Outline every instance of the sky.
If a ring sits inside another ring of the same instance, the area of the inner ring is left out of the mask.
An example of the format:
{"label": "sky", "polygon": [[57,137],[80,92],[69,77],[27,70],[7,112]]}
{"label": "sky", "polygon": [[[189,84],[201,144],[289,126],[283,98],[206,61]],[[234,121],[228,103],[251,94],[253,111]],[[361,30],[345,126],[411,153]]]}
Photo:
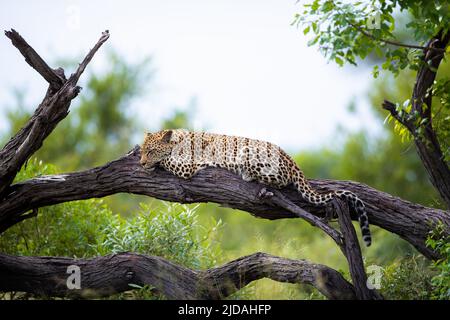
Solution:
{"label": "sky", "polygon": [[[4,30],[15,28],[50,65],[57,60],[83,56],[94,44],[106,28],[112,35],[87,67],[91,71],[100,70],[106,64],[107,48],[116,50],[126,61],[136,62],[148,56],[152,57],[152,65],[156,72],[148,88],[148,93],[128,107],[135,108],[149,130],[156,129],[163,118],[171,115],[176,107],[184,107],[195,100],[196,110],[193,123],[196,128],[206,128],[212,132],[256,138],[273,142],[289,150],[301,150],[325,145],[332,146],[335,139],[337,126],[353,131],[363,128],[375,133],[378,129],[365,97],[372,80],[369,67],[365,66],[342,68],[324,58],[315,47],[307,47],[307,38],[292,23],[294,14],[301,11],[301,5],[295,0],[236,0],[94,1],[69,0],[57,1],[21,1],[4,2],[0,3],[0,27]],[[25,89],[25,102],[33,110],[42,99],[47,87],[46,82],[24,62],[22,57],[6,37],[0,35],[0,132],[7,125],[4,118],[5,107],[14,103],[12,88]],[[355,114],[348,113],[349,103],[356,99],[359,111]],[[79,84],[84,85],[87,77],[82,77]],[[73,70],[66,70],[66,76]]]}

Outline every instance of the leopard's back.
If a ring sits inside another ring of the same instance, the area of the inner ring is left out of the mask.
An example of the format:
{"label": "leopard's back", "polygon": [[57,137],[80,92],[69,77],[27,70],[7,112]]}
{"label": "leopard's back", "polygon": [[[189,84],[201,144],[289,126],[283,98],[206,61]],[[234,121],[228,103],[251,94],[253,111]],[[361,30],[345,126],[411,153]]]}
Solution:
{"label": "leopard's back", "polygon": [[295,163],[281,148],[274,144],[269,142],[241,137],[210,133],[198,132],[193,132],[185,130],[174,130],[171,141],[175,143],[170,157],[163,165],[172,172],[177,175],[183,177],[193,174],[197,171],[208,166],[221,167],[241,175],[246,180],[255,180],[280,187],[285,186],[292,182],[291,175]]}

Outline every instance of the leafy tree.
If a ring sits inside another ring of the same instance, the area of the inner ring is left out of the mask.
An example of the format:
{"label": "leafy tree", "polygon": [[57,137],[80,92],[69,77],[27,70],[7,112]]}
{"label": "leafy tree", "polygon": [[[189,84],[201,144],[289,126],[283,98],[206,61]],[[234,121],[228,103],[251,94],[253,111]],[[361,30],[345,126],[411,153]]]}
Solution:
{"label": "leafy tree", "polygon": [[[449,158],[450,146],[450,110],[449,93],[450,77],[440,74],[436,77],[440,63],[448,52],[448,45],[450,41],[449,25],[450,13],[448,2],[443,0],[429,1],[398,0],[392,1],[379,0],[359,1],[350,3],[341,1],[317,0],[305,5],[303,13],[295,16],[294,24],[305,26],[303,34],[314,33],[309,45],[318,45],[320,50],[326,57],[342,66],[345,62],[356,65],[358,59],[366,59],[370,54],[375,55],[380,59],[381,69],[389,71],[396,77],[403,71],[418,72],[410,98],[396,104],[386,100],[382,106],[390,112],[388,120],[394,120],[396,130],[404,140],[413,138],[424,166],[434,186],[438,191],[446,206],[450,206],[450,187],[447,180],[450,180]],[[396,34],[399,28],[396,24],[395,16],[398,12],[409,14],[412,20],[399,30],[407,30],[417,44],[399,42]],[[374,78],[379,76],[380,65],[376,64],[373,69]]]}
{"label": "leafy tree", "polygon": [[[377,79],[369,95],[378,121],[385,119],[386,126],[383,135],[375,140],[366,140],[364,132],[349,137],[341,152],[333,150],[322,151],[322,157],[327,152],[327,159],[318,163],[312,163],[318,154],[302,155],[303,166],[309,162],[312,169],[330,176],[359,180],[386,191],[423,204],[444,207],[449,205],[447,192],[443,186],[449,171],[450,147],[450,64],[445,60],[448,53],[450,9],[448,1],[394,1],[374,0],[353,2],[317,0],[304,5],[304,11],[295,17],[294,24],[303,26],[303,34],[313,34],[309,46],[317,45],[326,58],[334,61],[341,66],[347,63],[356,65],[362,61],[374,61],[373,76]],[[383,293],[390,298],[448,298],[448,269],[445,258],[434,263],[440,274],[434,276],[428,263],[415,255],[403,258],[386,267]],[[448,245],[448,236],[437,240],[429,240],[429,244],[441,250],[442,256],[446,257],[445,249]],[[384,99],[399,101],[396,105],[385,101],[382,106],[391,113],[387,116],[379,107]],[[440,182],[433,171],[439,167],[444,176]],[[388,251],[393,243],[385,239],[382,248]],[[412,149],[414,143],[421,158]],[[427,176],[432,181],[435,188],[427,181]],[[411,251],[404,248],[403,255]],[[439,199],[436,188],[444,201]],[[389,71],[391,75],[380,71]]]}

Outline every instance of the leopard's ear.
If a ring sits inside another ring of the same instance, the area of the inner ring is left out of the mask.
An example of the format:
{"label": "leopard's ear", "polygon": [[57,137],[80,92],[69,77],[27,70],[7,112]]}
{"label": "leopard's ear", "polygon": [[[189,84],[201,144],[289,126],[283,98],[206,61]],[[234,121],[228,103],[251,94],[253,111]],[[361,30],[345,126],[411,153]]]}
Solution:
{"label": "leopard's ear", "polygon": [[161,139],[161,141],[165,143],[169,143],[172,136],[173,132],[172,130],[165,130],[165,131]]}

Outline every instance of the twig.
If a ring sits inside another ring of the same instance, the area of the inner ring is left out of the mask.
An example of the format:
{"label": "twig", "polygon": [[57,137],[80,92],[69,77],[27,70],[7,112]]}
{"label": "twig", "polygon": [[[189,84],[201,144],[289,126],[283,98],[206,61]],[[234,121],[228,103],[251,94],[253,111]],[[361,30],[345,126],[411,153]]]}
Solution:
{"label": "twig", "polygon": [[445,49],[437,48],[430,46],[425,47],[423,46],[408,44],[406,44],[399,42],[376,37],[372,34],[366,31],[362,28],[358,26],[346,19],[347,22],[353,27],[359,31],[364,35],[374,40],[386,43],[391,45],[409,48],[414,49],[420,49],[425,51],[426,52],[430,50],[432,50],[436,51],[443,52],[445,53]]}
{"label": "twig", "polygon": [[409,114],[405,111],[403,111],[403,115],[400,115],[396,109],[396,105],[392,102],[388,100],[384,100],[382,104],[382,108],[390,112],[390,113],[394,118],[408,129],[413,136],[417,136],[414,127],[414,123],[411,122],[408,118]]}
{"label": "twig", "polygon": [[69,81],[72,81],[73,83],[77,83],[79,78],[84,71],[86,67],[89,63],[97,51],[109,38],[110,34],[109,35],[109,30],[105,30],[100,38],[93,48],[92,48],[83,60],[79,65],[75,73],[71,75]]}

